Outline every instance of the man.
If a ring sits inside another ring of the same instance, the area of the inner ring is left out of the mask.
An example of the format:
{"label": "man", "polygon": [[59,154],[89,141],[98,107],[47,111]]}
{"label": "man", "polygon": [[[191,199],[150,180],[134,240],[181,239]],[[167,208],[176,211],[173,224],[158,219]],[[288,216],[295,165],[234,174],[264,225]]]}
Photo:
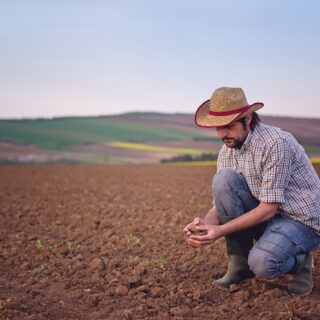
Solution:
{"label": "man", "polygon": [[[184,228],[188,244],[193,247],[200,247],[212,244],[216,240],[224,236],[226,240],[228,259],[228,270],[223,277],[212,284],[226,287],[253,276],[268,278],[275,278],[287,273],[293,274],[288,286],[288,292],[296,294],[309,294],[313,288],[311,251],[316,249],[320,242],[320,181],[313,167],[304,151],[291,134],[280,129],[262,124],[256,111],[264,106],[259,102],[249,105],[241,88],[223,88],[215,90],[212,97],[198,108],[195,117],[196,124],[201,127],[214,128],[224,144],[219,152],[217,170],[212,182],[213,206],[203,218],[196,218]],[[202,235],[193,233],[191,224],[196,224],[196,228],[206,234]]]}

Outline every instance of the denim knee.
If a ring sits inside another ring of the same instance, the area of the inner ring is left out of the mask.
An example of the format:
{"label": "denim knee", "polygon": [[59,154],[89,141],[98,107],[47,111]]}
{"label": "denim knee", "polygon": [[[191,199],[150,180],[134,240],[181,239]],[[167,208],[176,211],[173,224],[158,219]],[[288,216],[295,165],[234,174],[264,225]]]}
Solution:
{"label": "denim knee", "polygon": [[258,205],[258,200],[254,198],[250,191],[244,176],[231,169],[222,169],[214,176],[212,184],[212,191],[213,197],[218,215],[223,216],[229,216],[236,217],[242,214],[251,210]]}
{"label": "denim knee", "polygon": [[276,258],[273,254],[258,248],[253,247],[251,250],[248,257],[248,264],[251,270],[257,277],[268,278],[273,278],[279,276],[278,271]]}
{"label": "denim knee", "polygon": [[218,172],[215,175],[212,182],[212,190],[214,197],[214,198],[218,198],[226,192],[230,191],[235,184],[235,180],[240,178],[240,174],[235,171],[231,169],[223,169]]}

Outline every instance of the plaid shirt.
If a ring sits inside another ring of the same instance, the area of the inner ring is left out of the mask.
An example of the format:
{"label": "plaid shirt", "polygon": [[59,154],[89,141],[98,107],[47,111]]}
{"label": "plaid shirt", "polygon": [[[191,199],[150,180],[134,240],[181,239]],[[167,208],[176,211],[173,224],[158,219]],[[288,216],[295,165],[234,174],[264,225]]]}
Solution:
{"label": "plaid shirt", "polygon": [[320,235],[320,180],[303,148],[291,134],[280,129],[262,124],[258,124],[253,131],[249,133],[241,149],[229,148],[224,144],[220,151],[218,158],[218,171],[225,168],[232,169],[241,174],[245,177],[251,192],[255,198],[262,202],[271,203],[279,203],[278,211],[277,213],[306,225]]}

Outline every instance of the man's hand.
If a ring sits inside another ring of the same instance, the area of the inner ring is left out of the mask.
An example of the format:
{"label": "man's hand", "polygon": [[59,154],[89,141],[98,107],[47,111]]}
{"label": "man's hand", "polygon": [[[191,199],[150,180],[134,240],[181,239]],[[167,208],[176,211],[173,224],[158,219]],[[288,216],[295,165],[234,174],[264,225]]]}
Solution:
{"label": "man's hand", "polygon": [[[197,247],[210,244],[217,239],[218,231],[220,231],[219,227],[220,221],[219,223],[218,215],[216,211],[215,206],[209,209],[204,218],[196,217],[193,222],[189,223],[183,230],[183,231],[187,237],[187,241],[190,246]],[[195,229],[198,231],[203,231],[204,235],[195,234]],[[219,234],[218,238],[223,236]]]}
{"label": "man's hand", "polygon": [[205,225],[204,219],[199,217],[195,217],[193,222],[189,223],[183,230],[183,231],[188,237],[192,235],[192,232],[190,230],[191,226],[194,224],[198,226]]}
{"label": "man's hand", "polygon": [[221,231],[221,227],[220,226],[212,225],[200,225],[196,228],[200,231],[205,231],[208,233],[205,235],[194,235],[190,234],[189,238],[187,240],[188,244],[193,247],[200,247],[212,244],[215,240],[219,239],[223,235]]}

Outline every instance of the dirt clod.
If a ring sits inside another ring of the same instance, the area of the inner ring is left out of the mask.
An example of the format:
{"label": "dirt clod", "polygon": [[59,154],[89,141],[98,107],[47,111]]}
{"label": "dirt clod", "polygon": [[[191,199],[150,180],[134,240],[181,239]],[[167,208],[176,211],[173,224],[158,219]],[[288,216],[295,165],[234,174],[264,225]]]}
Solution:
{"label": "dirt clod", "polygon": [[91,261],[89,265],[90,269],[93,270],[101,271],[105,269],[105,266],[103,260],[100,258],[95,258],[92,260]]}

